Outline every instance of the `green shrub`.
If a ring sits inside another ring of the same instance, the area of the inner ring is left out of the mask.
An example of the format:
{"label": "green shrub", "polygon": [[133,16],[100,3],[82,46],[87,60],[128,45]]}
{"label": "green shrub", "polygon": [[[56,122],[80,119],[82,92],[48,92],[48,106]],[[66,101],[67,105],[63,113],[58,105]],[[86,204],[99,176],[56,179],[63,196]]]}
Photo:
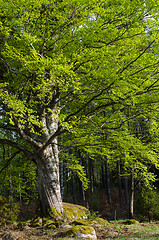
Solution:
{"label": "green shrub", "polygon": [[18,214],[19,210],[19,207],[17,203],[13,203],[13,202],[10,198],[8,199],[1,196],[0,197],[0,225],[12,223],[16,221],[17,219]]}
{"label": "green shrub", "polygon": [[146,188],[143,188],[140,195],[139,195],[136,203],[137,207],[137,212],[139,215],[143,217],[147,217],[150,222],[152,219],[157,220],[159,219],[159,192],[154,189],[149,189],[145,187]]}

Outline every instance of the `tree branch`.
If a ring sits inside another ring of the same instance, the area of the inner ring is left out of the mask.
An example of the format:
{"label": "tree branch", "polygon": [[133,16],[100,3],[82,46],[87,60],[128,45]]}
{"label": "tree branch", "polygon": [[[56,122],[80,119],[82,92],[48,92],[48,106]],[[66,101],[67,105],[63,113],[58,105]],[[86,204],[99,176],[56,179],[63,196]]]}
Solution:
{"label": "tree branch", "polygon": [[0,144],[1,144],[5,145],[3,144],[9,145],[21,151],[26,155],[28,159],[32,160],[34,162],[36,161],[33,159],[33,155],[32,152],[31,152],[28,150],[24,148],[24,147],[17,143],[7,139],[0,139]]}
{"label": "tree branch", "polygon": [[[16,118],[12,112],[12,114],[13,120],[16,128],[17,130],[17,131],[21,137],[23,139],[36,147],[41,147],[42,145],[41,143],[37,142],[27,135],[25,134],[21,127],[21,124],[20,123]],[[6,112],[10,112],[10,111],[6,105],[4,103],[3,105]]]}
{"label": "tree branch", "polygon": [[17,131],[12,125],[4,124],[0,124],[0,129],[3,129],[12,131],[16,131],[17,133]]}
{"label": "tree branch", "polygon": [[17,130],[19,134],[22,138],[23,139],[25,140],[36,147],[38,147],[38,148],[42,146],[42,144],[32,139],[32,138],[25,134],[21,127],[21,125],[18,121],[14,116],[13,114],[13,120],[17,129]]}
{"label": "tree branch", "polygon": [[75,112],[69,115],[65,118],[63,122],[64,122],[68,121],[69,117],[70,119],[71,117],[76,115],[89,105],[92,101],[96,99],[103,94],[103,92],[109,89],[115,82],[114,80],[109,86],[101,90],[100,93],[95,95],[88,101],[80,108]]}
{"label": "tree branch", "polygon": [[62,126],[60,126],[57,130],[47,141],[38,151],[38,153],[40,153],[44,151],[49,145],[53,143],[53,141],[55,138],[63,133],[65,133],[67,130],[66,129],[62,130]]}
{"label": "tree branch", "polygon": [[8,159],[4,167],[3,166],[1,170],[0,171],[0,175],[2,173],[4,169],[6,169],[9,165],[12,159],[21,152],[20,150],[16,152],[15,152],[12,157]]}
{"label": "tree branch", "polygon": [[133,60],[127,64],[124,68],[120,69],[117,73],[117,74],[121,73],[120,74],[124,72],[127,68],[139,59],[151,46],[155,41],[154,39],[144,50],[142,53]]}

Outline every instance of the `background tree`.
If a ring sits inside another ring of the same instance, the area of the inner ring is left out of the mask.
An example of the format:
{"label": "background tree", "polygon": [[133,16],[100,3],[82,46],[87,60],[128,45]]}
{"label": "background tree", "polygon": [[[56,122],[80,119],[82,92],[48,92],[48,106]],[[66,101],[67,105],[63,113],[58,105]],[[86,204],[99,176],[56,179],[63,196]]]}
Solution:
{"label": "background tree", "polygon": [[141,217],[147,217],[149,221],[149,222],[154,219],[156,220],[157,219],[158,221],[159,215],[159,206],[158,202],[159,198],[159,194],[157,190],[156,191],[153,187],[150,189],[145,188],[147,187],[143,187],[140,192],[137,198],[136,202],[137,206],[136,206],[138,211],[137,211],[139,215],[143,216]]}

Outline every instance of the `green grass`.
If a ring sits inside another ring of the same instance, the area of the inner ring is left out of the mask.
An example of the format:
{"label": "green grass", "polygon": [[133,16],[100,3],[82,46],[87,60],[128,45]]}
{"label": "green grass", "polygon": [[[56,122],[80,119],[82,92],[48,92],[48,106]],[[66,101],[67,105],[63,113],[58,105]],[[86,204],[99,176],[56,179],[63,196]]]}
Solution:
{"label": "green grass", "polygon": [[112,238],[117,240],[130,240],[141,239],[158,240],[159,238],[159,224],[153,223],[149,223],[138,225],[134,224],[130,225],[124,225],[123,223],[117,222],[116,222],[114,226],[108,228],[98,229],[96,230],[98,239],[112,239]]}

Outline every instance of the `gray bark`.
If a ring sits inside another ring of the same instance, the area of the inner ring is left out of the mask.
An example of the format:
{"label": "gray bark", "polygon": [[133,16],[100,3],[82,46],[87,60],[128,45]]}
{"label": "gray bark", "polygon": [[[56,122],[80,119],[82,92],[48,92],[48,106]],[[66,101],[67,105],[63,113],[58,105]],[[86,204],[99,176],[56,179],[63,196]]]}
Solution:
{"label": "gray bark", "polygon": [[53,148],[50,144],[44,151],[41,156],[36,156],[37,165],[38,179],[37,186],[40,198],[41,206],[42,213],[45,215],[54,207],[57,211],[61,212],[63,211],[62,204],[60,189],[59,172],[59,167],[58,152],[56,144]]}
{"label": "gray bark", "polygon": [[18,133],[20,137],[31,145],[32,151],[27,150],[26,148],[19,144],[13,141],[5,139],[0,139],[0,144],[4,144],[9,145],[21,151],[31,160],[37,165],[37,171],[38,175],[37,188],[39,193],[41,205],[42,214],[44,215],[48,214],[51,210],[53,208],[60,212],[63,211],[61,195],[60,191],[59,170],[58,145],[57,147],[57,137],[62,134],[62,127],[59,127],[56,118],[53,117],[51,113],[47,111],[47,108],[41,109],[38,110],[42,112],[39,115],[39,120],[43,123],[42,126],[34,126],[37,133],[32,133],[28,127],[28,124],[22,126],[18,118],[13,116],[13,120]]}
{"label": "gray bark", "polygon": [[59,175],[60,177],[59,166],[58,148],[57,143],[57,136],[53,137],[51,143],[52,144],[46,144],[50,139],[52,135],[54,135],[58,130],[58,124],[56,120],[50,115],[47,115],[46,118],[43,118],[43,134],[39,136],[35,136],[36,140],[37,141],[43,143],[43,146],[40,148],[35,147],[37,146],[33,146],[34,156],[35,159],[37,164],[37,169],[38,175],[37,188],[39,193],[41,209],[43,215],[47,215],[52,208],[57,209],[58,213],[63,211],[61,195],[60,186],[60,182]]}

